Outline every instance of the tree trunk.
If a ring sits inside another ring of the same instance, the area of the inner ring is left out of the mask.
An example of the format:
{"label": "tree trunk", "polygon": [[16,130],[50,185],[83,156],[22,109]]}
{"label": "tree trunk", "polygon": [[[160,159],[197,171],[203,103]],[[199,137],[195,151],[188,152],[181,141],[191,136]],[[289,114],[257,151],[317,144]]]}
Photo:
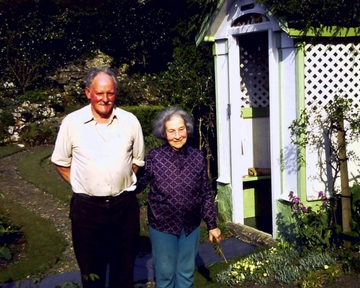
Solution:
{"label": "tree trunk", "polygon": [[342,232],[350,232],[351,230],[350,226],[351,214],[351,207],[350,194],[349,185],[348,172],[346,152],[345,137],[344,124],[344,120],[340,119],[338,123],[339,130],[338,131],[338,143],[339,149],[340,171],[341,188],[342,218]]}

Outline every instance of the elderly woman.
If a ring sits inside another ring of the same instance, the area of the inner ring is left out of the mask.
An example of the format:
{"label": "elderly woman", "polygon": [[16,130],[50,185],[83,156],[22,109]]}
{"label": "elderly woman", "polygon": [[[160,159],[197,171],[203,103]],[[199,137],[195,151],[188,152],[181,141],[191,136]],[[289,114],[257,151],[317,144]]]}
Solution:
{"label": "elderly woman", "polygon": [[195,264],[195,258],[198,250],[201,218],[205,220],[209,233],[209,239],[212,243],[214,237],[218,244],[221,240],[221,233],[216,223],[216,212],[212,196],[203,153],[199,150],[186,144],[188,138],[193,135],[194,127],[192,118],[183,110],[176,107],[166,109],[159,113],[153,125],[153,136],[164,140],[165,144],[150,151],[146,157],[144,175],[139,180],[139,189],[150,183],[150,190],[148,198],[148,211],[149,229],[157,288],[166,287],[193,287]]}

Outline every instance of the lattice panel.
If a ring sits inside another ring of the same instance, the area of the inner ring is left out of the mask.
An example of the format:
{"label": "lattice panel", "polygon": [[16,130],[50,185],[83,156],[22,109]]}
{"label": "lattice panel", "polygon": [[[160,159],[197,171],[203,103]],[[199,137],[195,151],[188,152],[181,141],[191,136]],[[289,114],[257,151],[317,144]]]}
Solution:
{"label": "lattice panel", "polygon": [[360,81],[360,43],[350,43],[348,44],[326,44],[328,45],[318,44],[314,45],[308,44],[305,48],[305,101],[307,108],[317,108],[326,105],[336,95],[354,99],[354,107],[360,107],[360,93],[359,89]]}
{"label": "lattice panel", "polygon": [[267,33],[257,33],[240,37],[239,41],[240,47],[240,72],[241,80],[240,84],[241,96],[241,107],[249,108],[252,107],[269,107],[269,76],[268,53]]}

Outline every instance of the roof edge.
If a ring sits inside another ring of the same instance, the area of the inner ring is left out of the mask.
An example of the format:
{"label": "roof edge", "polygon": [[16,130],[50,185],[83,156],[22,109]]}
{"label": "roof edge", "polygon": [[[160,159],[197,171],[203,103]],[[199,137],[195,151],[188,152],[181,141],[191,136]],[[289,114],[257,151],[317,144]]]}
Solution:
{"label": "roof edge", "polygon": [[[214,20],[219,14],[226,0],[220,0],[217,5],[217,6],[215,10],[211,15],[209,14],[204,20],[201,26],[200,31],[195,37],[196,46],[199,46],[203,41],[207,42],[212,42],[214,41],[213,37],[209,37],[205,35],[208,31]],[[211,40],[209,41],[209,39],[213,39]]]}

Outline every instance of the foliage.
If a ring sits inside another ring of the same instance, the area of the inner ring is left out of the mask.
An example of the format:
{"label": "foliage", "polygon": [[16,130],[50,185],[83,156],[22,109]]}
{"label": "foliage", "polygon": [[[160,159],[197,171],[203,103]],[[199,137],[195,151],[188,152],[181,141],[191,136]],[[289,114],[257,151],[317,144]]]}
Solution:
{"label": "foliage", "polygon": [[291,132],[291,142],[296,145],[298,149],[299,166],[305,164],[305,148],[307,147],[320,155],[318,163],[319,173],[320,180],[325,184],[326,193],[330,197],[331,213],[331,219],[329,223],[332,228],[336,228],[337,224],[336,212],[338,205],[338,200],[341,195],[348,196],[342,193],[346,191],[337,191],[336,182],[340,177],[341,169],[350,159],[356,163],[360,160],[355,151],[349,149],[349,145],[356,142],[360,139],[360,118],[358,110],[354,104],[352,99],[348,99],[345,94],[342,96],[336,95],[329,102],[322,107],[315,107],[310,110],[305,108],[301,113],[299,118],[293,121],[289,128]]}
{"label": "foliage", "polygon": [[[20,234],[19,229],[19,227],[13,227],[10,223],[9,219],[6,219],[2,213],[0,213],[0,258],[4,258],[8,260],[10,260],[12,257],[10,249],[7,246],[12,243],[16,241],[16,240]],[[4,195],[0,193],[0,199],[3,199]]]}
{"label": "foliage", "polygon": [[116,102],[117,106],[159,106],[160,100],[158,97],[156,97],[157,82],[155,74],[143,73],[136,73],[129,75],[121,75],[119,82],[119,89],[118,96]]}
{"label": "foliage", "polygon": [[4,142],[5,139],[10,135],[9,132],[9,126],[13,126],[15,123],[13,116],[10,112],[6,111],[1,111],[0,109],[0,143]]}
{"label": "foliage", "polygon": [[[291,231],[295,236],[295,241],[292,243],[293,247],[301,252],[305,252],[309,250],[319,249],[322,250],[330,247],[330,240],[332,235],[332,231],[329,226],[329,215],[331,214],[330,205],[322,191],[319,194],[318,199],[321,200],[321,205],[316,204],[316,209],[310,206],[306,207],[303,203],[300,202],[300,198],[295,196],[292,190],[289,195],[293,212],[292,217],[294,221],[293,231]],[[284,235],[278,235],[285,238],[285,241],[290,240]]]}
{"label": "foliage", "polygon": [[[171,49],[168,49],[171,39],[171,30],[176,20],[176,14],[172,14],[176,1],[161,0],[157,1],[117,0],[106,0],[104,1],[97,1],[96,11],[98,11],[97,21],[98,25],[95,33],[93,33],[100,50],[114,58],[114,66],[118,66],[125,63],[129,64],[131,72],[147,71],[153,73],[166,69],[166,62],[171,58]],[[85,1],[88,7],[93,7],[93,1]]]}
{"label": "foliage", "polygon": [[307,0],[256,0],[256,2],[265,6],[266,6],[270,13],[274,15],[286,23],[290,27],[307,30],[311,27],[330,26],[353,27],[360,27],[360,3],[356,1],[320,0],[309,1]]}
{"label": "foliage", "polygon": [[351,215],[352,215],[350,223],[351,230],[351,235],[357,237],[360,242],[360,186],[358,183],[356,184],[350,188],[351,196]]}
{"label": "foliage", "polygon": [[53,123],[53,125],[49,125],[42,122],[40,123],[30,123],[25,126],[21,131],[21,137],[19,142],[28,146],[32,147],[37,146],[43,144],[51,144],[55,142],[57,129],[57,123]]}
{"label": "foliage", "polygon": [[[339,163],[344,159],[339,159],[339,150],[344,148],[334,141],[337,139],[337,132],[342,130],[339,123],[342,118],[346,124],[344,128],[346,142],[346,146],[358,140],[360,136],[360,118],[358,110],[354,104],[352,99],[349,99],[345,96],[336,95],[323,107],[316,107],[311,109],[303,109],[298,119],[294,120],[289,127],[291,132],[292,142],[301,149],[305,148],[308,145],[315,150],[325,150],[328,144],[330,151],[328,152],[329,156],[328,164],[333,168],[335,177],[335,179],[339,172]],[[347,151],[348,159],[345,160],[357,160],[356,154],[352,151]],[[300,158],[300,161],[305,162],[305,158]]]}
{"label": "foliage", "polygon": [[27,102],[31,103],[35,103],[49,100],[49,97],[47,97],[46,93],[47,92],[36,89],[37,90],[26,91],[22,94],[19,95],[17,99],[16,99],[18,103]]}
{"label": "foliage", "polygon": [[151,135],[152,131],[152,125],[157,115],[163,108],[162,106],[123,106],[119,107],[134,114],[138,119],[141,124],[144,136],[147,137],[145,136]]}
{"label": "foliage", "polygon": [[[295,250],[291,248],[279,245],[250,255],[229,266],[227,270],[220,272],[217,276],[217,282],[231,286],[240,286],[247,282],[253,282],[257,284],[264,285],[271,283],[290,284],[294,284],[305,278],[309,271],[327,269],[331,266],[336,264],[336,261],[330,254],[322,252],[313,252],[303,257]],[[311,270],[306,265],[311,262]]]}
{"label": "foliage", "polygon": [[167,1],[108,0],[102,1],[91,1],[87,0],[77,1],[41,0],[37,1],[13,0],[0,0],[0,46],[4,48],[0,50],[0,84],[10,83],[15,86],[15,90],[19,93],[52,84],[48,77],[55,74],[58,67],[65,67],[72,63],[83,63],[85,59],[89,59],[93,57],[96,51],[100,50],[114,58],[113,66],[119,66],[126,63],[130,65],[134,71],[147,69],[153,72],[164,68],[172,50],[168,49],[171,39],[171,28],[174,24],[174,18],[167,9],[168,5]]}
{"label": "foliage", "polygon": [[359,243],[354,245],[349,248],[344,248],[336,250],[335,253],[338,260],[339,264],[341,264],[342,268],[344,274],[348,274],[355,273],[359,274],[360,272],[360,258],[359,254],[360,250],[359,247]]}
{"label": "foliage", "polygon": [[215,149],[214,145],[216,137],[215,130],[215,103],[214,80],[212,70],[208,64],[210,63],[209,50],[201,50],[189,45],[188,47],[176,48],[174,54],[174,60],[168,64],[168,71],[164,72],[158,80],[158,94],[161,99],[161,103],[165,106],[180,106],[188,112],[193,115],[196,125],[198,129],[195,133],[195,137],[198,141],[197,145],[200,150],[204,150],[207,158],[208,174],[216,173],[216,171],[211,169],[210,161],[215,159],[212,151]]}
{"label": "foliage", "polygon": [[53,73],[59,67],[65,66],[71,61],[79,59],[80,56],[90,51],[93,47],[92,43],[84,40],[87,35],[82,34],[90,28],[90,16],[95,15],[94,11],[90,11],[84,7],[67,7],[66,2],[54,0],[52,1],[42,0],[38,1],[8,0],[2,0],[0,3],[1,14],[0,15],[0,41],[2,49],[0,51],[1,58],[0,65],[1,68],[0,77],[2,83],[13,83],[20,93],[28,89],[33,89],[40,86],[44,86],[46,82],[46,76]]}

